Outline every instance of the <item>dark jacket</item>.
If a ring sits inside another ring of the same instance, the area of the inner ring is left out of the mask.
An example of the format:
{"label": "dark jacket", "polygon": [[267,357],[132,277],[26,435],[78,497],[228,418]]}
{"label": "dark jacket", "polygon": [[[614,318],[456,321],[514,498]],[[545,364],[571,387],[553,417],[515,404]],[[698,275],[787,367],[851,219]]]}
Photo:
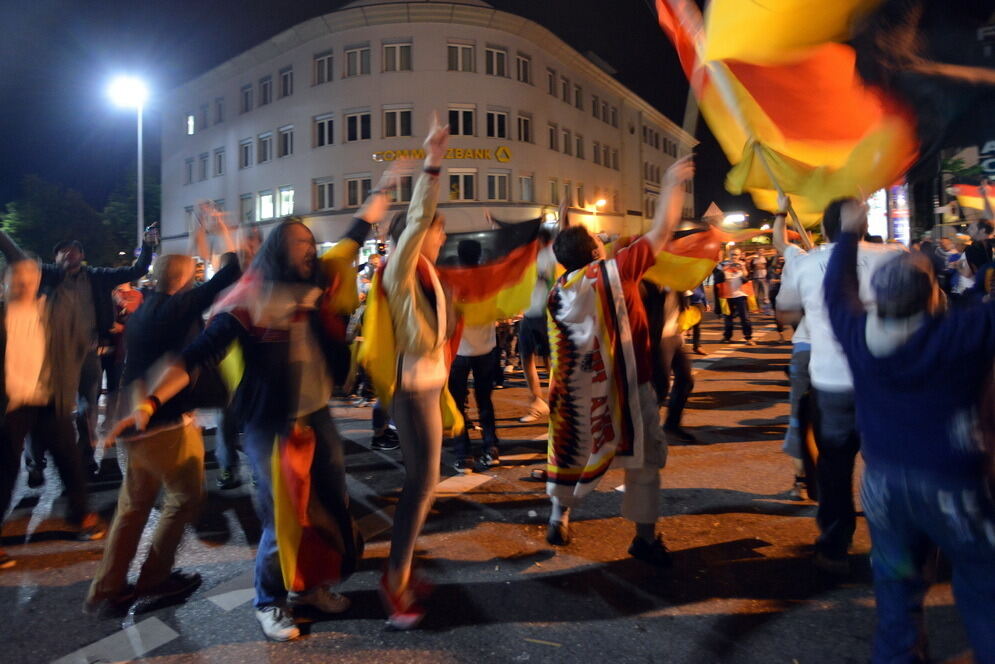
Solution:
{"label": "dark jacket", "polygon": [[[114,321],[114,307],[112,299],[112,292],[115,287],[125,282],[136,281],[147,273],[151,263],[154,249],[151,245],[143,244],[140,255],[131,266],[115,268],[86,266],[82,267],[90,284],[94,306],[99,345],[111,345],[110,331]],[[50,294],[62,283],[66,276],[64,268],[54,264],[45,263],[41,265],[42,271],[41,290]],[[11,263],[28,257],[5,233],[0,231],[0,250]]]}

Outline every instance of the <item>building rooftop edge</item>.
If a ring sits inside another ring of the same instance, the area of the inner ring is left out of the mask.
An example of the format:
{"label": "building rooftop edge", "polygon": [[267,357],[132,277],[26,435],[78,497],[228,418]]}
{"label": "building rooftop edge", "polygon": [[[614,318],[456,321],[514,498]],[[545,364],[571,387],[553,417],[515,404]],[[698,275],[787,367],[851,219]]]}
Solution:
{"label": "building rooftop edge", "polygon": [[[295,46],[287,43],[295,32],[314,32],[305,28],[323,27],[324,32],[332,33],[357,27],[409,22],[433,22],[454,23],[501,29],[493,19],[498,17],[504,22],[515,22],[527,24],[539,31],[538,37],[523,32],[515,33],[549,52],[559,51],[571,60],[570,64],[582,69],[599,83],[638,102],[637,107],[650,115],[652,120],[677,136],[686,147],[695,147],[698,141],[655,107],[622,83],[610,75],[547,28],[529,19],[496,9],[486,3],[473,0],[372,0],[370,4],[361,4],[368,0],[359,0],[335,11],[320,15],[297,24],[279,33],[199,75],[173,88],[172,93],[195,87],[213,76],[224,74],[225,70],[235,70],[255,64],[259,59],[268,59]],[[429,16],[411,21],[411,10],[419,11],[423,8],[432,8]],[[464,13],[487,14],[492,18],[486,21],[471,21]],[[397,5],[403,5],[407,18],[399,19]],[[438,11],[446,6],[450,8],[448,17]],[[554,41],[545,43],[550,38]]]}

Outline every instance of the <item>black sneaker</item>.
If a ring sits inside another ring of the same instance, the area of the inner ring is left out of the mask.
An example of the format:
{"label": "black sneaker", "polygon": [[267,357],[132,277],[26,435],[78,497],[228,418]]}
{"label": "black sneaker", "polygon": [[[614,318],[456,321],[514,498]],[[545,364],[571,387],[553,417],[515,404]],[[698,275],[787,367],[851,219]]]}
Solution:
{"label": "black sneaker", "polygon": [[17,561],[12,557],[4,550],[0,549],[0,569],[7,569],[15,566]]}
{"label": "black sneaker", "polygon": [[628,550],[629,555],[648,564],[661,568],[670,568],[673,564],[672,557],[659,535],[652,542],[648,542],[639,536],[633,538],[632,542]]}
{"label": "black sneaker", "polygon": [[45,478],[43,469],[35,468],[29,468],[27,475],[27,483],[28,487],[34,489],[43,486],[45,482]]}
{"label": "black sneaker", "polygon": [[664,426],[663,430],[667,435],[668,438],[685,443],[696,443],[697,439],[694,435],[679,425],[672,426]]}
{"label": "black sneaker", "polygon": [[242,485],[241,479],[236,471],[229,470],[222,470],[217,479],[217,485],[220,490],[229,490],[237,488]]}
{"label": "black sneaker", "polygon": [[133,586],[129,583],[119,595],[111,597],[89,599],[85,600],[82,610],[84,614],[104,618],[118,618],[127,615],[136,598]]}
{"label": "black sneaker", "polygon": [[565,546],[570,542],[569,523],[565,523],[558,521],[553,521],[548,524],[546,537],[546,541],[553,546]]}
{"label": "black sneaker", "polygon": [[459,474],[468,475],[473,473],[475,463],[472,457],[458,458],[453,465],[454,470]]}
{"label": "black sneaker", "polygon": [[196,573],[189,573],[178,570],[173,570],[168,578],[157,586],[145,591],[138,591],[140,597],[135,604],[134,613],[138,614],[145,613],[178,603],[183,601],[199,588],[202,582],[201,576]]}
{"label": "black sneaker", "polygon": [[374,435],[372,439],[371,448],[378,451],[387,451],[399,449],[399,439],[396,431],[388,426],[383,433],[378,435]]}
{"label": "black sneaker", "polygon": [[490,446],[481,458],[481,464],[486,468],[490,468],[499,466],[501,465],[499,448],[496,446]]}

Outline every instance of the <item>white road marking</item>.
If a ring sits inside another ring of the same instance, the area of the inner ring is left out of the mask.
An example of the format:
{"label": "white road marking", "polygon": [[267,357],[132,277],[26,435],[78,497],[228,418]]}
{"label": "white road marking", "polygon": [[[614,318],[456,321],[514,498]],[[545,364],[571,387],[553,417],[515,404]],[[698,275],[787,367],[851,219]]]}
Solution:
{"label": "white road marking", "polygon": [[147,653],[179,637],[179,634],[157,618],[152,617],[82,648],[53,662],[52,664],[89,664],[93,662],[126,662],[142,657]]}
{"label": "white road marking", "polygon": [[223,610],[227,612],[241,605],[254,599],[255,595],[255,589],[251,587],[226,592],[208,597],[207,599]]}

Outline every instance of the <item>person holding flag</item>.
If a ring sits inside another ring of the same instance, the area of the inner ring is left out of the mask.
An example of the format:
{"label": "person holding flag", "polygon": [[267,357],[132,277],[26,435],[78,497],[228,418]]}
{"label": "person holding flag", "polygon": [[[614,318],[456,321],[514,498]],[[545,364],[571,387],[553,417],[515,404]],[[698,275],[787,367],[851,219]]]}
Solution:
{"label": "person holding flag", "polygon": [[670,567],[672,558],[655,530],[659,511],[660,470],[666,463],[667,449],[653,387],[649,324],[639,291],[640,281],[670,241],[681,216],[685,183],[693,177],[694,167],[690,156],[674,162],[665,175],[662,200],[649,231],[607,260],[603,244],[582,225],[569,226],[566,216],[560,221],[562,229],[553,243],[554,254],[567,271],[550,291],[548,311],[552,359],[547,477],[547,492],[553,500],[546,541],[557,546],[568,544],[570,510],[595,488],[610,466],[625,468],[625,491],[621,515],[635,524],[635,535],[628,550],[631,556],[658,567]]}
{"label": "person holding flag", "polygon": [[745,344],[749,346],[756,345],[752,338],[752,327],[749,312],[757,306],[747,268],[742,259],[742,249],[734,248],[728,253],[728,259],[720,264],[716,271],[716,291],[724,321],[723,343],[732,342],[735,318],[739,318]]}

